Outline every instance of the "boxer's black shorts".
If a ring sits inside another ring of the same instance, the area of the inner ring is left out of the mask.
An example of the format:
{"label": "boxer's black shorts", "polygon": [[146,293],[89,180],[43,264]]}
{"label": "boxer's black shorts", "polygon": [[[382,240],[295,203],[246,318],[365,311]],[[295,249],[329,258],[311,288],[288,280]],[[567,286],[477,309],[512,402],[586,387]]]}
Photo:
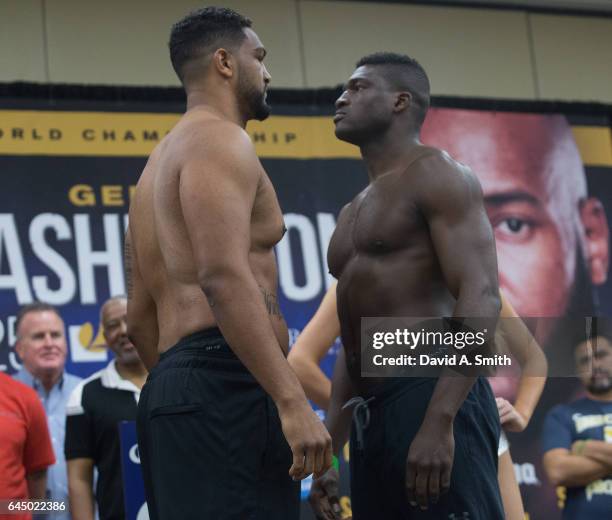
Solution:
{"label": "boxer's black shorts", "polygon": [[299,518],[300,485],[289,477],[288,472],[292,462],[292,454],[283,436],[277,409],[268,395],[233,353],[217,328],[192,334],[161,355],[159,363],[151,372],[141,394],[138,416],[138,442],[149,512],[151,520],[291,520]]}
{"label": "boxer's black shorts", "polygon": [[494,397],[487,380],[479,377],[456,416],[453,424],[455,447],[450,492],[441,496],[437,505],[430,505],[426,512],[408,504],[405,488],[406,460],[410,445],[421,425],[437,380],[433,378],[404,378],[391,380],[377,387],[372,394],[361,396],[369,401],[362,405],[353,421],[350,446],[351,492],[353,520],[383,519],[388,520],[503,520],[504,514],[498,484],[497,470],[498,464],[497,450],[500,432],[499,417]]}

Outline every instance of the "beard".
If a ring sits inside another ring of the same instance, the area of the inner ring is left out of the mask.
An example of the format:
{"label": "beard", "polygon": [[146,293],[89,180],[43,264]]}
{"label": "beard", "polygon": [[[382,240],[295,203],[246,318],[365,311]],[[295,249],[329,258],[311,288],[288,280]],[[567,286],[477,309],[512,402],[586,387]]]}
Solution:
{"label": "beard", "polygon": [[609,375],[605,378],[598,379],[591,379],[587,385],[587,389],[591,394],[595,395],[599,395],[606,394],[612,390],[612,380]]}
{"label": "beard", "polygon": [[238,88],[241,104],[245,113],[248,114],[248,118],[263,121],[271,114],[271,107],[266,102],[266,90],[260,91],[251,83],[249,83],[245,77],[241,75],[240,78]]}

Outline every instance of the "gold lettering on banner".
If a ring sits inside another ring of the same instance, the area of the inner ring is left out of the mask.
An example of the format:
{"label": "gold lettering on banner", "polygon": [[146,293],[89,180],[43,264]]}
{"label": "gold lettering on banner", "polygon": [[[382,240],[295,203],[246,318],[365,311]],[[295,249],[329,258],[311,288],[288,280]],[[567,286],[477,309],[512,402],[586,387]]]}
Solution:
{"label": "gold lettering on banner", "polygon": [[91,185],[83,184],[78,184],[71,187],[68,191],[68,199],[73,205],[81,207],[86,206],[95,206],[97,205],[109,207],[127,206],[132,197],[136,187],[135,185],[126,186],[116,185],[103,185],[99,187],[99,197],[95,189]]}
{"label": "gold lettering on banner", "polygon": [[96,202],[95,200],[95,196],[91,187],[92,186],[80,184],[71,187],[68,193],[68,197],[71,203],[76,206],[94,206]]}
{"label": "gold lettering on banner", "polygon": [[[15,155],[34,156],[38,155],[107,157],[112,156],[135,157],[147,157],[153,149],[170,131],[179,119],[181,114],[164,113],[86,112],[39,110],[0,110],[0,155]],[[247,130],[255,146],[257,154],[262,158],[317,159],[339,158],[344,159],[360,159],[359,148],[338,140],[334,134],[334,127],[331,116],[273,116],[262,122],[256,121],[249,122]],[[599,126],[573,126],[572,130],[585,165],[612,167],[611,128]]]}
{"label": "gold lettering on banner", "polygon": [[101,186],[101,190],[102,206],[122,206],[125,202],[123,198],[122,186],[114,185]]}

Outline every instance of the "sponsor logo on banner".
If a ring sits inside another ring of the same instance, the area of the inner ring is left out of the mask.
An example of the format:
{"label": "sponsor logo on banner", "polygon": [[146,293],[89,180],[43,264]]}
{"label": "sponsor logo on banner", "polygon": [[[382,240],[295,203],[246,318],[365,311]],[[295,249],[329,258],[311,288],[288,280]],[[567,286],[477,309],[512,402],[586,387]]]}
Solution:
{"label": "sponsor logo on banner", "polygon": [[94,329],[92,324],[88,322],[82,325],[72,326],[68,327],[69,342],[72,361],[77,363],[86,362],[105,362],[108,358],[108,352],[105,344],[101,325],[98,329],[98,332],[95,338],[93,333]]}
{"label": "sponsor logo on banner", "polygon": [[135,444],[130,448],[129,453],[129,457],[131,461],[135,464],[140,464],[140,458],[139,453],[138,446],[139,445]]}

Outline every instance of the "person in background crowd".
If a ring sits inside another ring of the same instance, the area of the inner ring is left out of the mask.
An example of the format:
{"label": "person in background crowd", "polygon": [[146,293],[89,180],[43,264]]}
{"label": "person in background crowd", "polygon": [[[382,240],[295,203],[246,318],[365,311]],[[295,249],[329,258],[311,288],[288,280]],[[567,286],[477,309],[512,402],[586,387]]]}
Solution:
{"label": "person in background crowd", "polygon": [[565,503],[562,516],[563,520],[585,520],[611,518],[612,514],[612,323],[594,317],[590,334],[580,331],[576,338],[574,351],[576,367],[586,391],[586,396],[571,403],[556,405],[547,415],[542,433],[543,463],[547,476],[553,485],[565,487]]}
{"label": "person in background crowd", "polygon": [[[15,349],[23,363],[22,369],[14,375],[15,379],[34,389],[40,398],[45,410],[56,461],[54,465],[49,468],[47,476],[47,499],[68,502],[68,494],[67,471],[63,451],[65,431],[65,406],[69,396],[82,379],[66,372],[65,367],[67,355],[67,346],[64,323],[57,309],[47,303],[35,302],[21,308],[16,319],[16,339]],[[71,515],[67,512],[55,515],[54,520],[62,520],[69,519]]]}
{"label": "person in background crowd", "polygon": [[[40,500],[46,498],[47,468],[52,465],[55,461],[44,410],[36,393],[30,388],[0,372],[0,501],[9,500]],[[20,514],[16,511],[9,516],[0,514],[0,519],[21,520],[31,520],[31,514]]]}
{"label": "person in background crowd", "polygon": [[67,405],[65,456],[67,461],[70,496],[70,509],[74,520],[93,520],[95,511],[93,486],[94,480],[94,466],[98,471],[96,497],[100,520],[117,520],[125,518],[123,487],[121,471],[119,425],[120,421],[136,421],[137,405],[141,389],[148,373],[127,335],[127,297],[118,295],[106,301],[101,310],[101,323],[106,344],[116,356],[108,366],[80,383],[72,393]]}

